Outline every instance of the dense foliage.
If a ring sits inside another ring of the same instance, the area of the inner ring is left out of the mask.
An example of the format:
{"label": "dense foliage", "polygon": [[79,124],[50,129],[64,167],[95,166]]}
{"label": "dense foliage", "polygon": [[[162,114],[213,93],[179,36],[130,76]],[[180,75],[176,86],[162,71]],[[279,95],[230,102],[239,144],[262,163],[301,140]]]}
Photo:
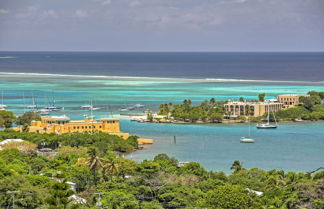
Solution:
{"label": "dense foliage", "polygon": [[10,111],[2,110],[0,110],[0,128],[7,128],[11,127],[14,122],[16,118],[14,114]]}
{"label": "dense foliage", "polygon": [[321,92],[311,91],[307,94],[311,95],[308,97],[301,97],[300,99],[301,105],[295,107],[282,110],[276,112],[276,116],[278,119],[285,120],[293,120],[297,119],[310,120],[324,120],[324,104],[322,104],[322,102],[324,98],[324,92]]}
{"label": "dense foliage", "polygon": [[203,102],[199,105],[193,106],[191,100],[184,100],[182,104],[174,104],[170,103],[166,104],[161,104],[159,108],[159,113],[157,114],[164,115],[174,118],[176,120],[192,122],[198,121],[199,120],[211,122],[218,122],[222,121],[224,113],[224,102],[218,102],[213,98],[209,101],[207,100]]}
{"label": "dense foliage", "polygon": [[40,148],[46,147],[47,148],[55,149],[60,146],[83,147],[93,147],[97,148],[100,152],[104,153],[108,151],[128,152],[132,151],[138,147],[137,138],[136,136],[131,136],[126,140],[118,136],[100,132],[92,134],[86,133],[78,133],[54,134],[41,134],[25,132],[18,132],[8,129],[0,132],[0,140],[9,139],[22,139],[31,142],[35,144]]}
{"label": "dense foliage", "polygon": [[[119,158],[110,152],[103,153],[92,147],[60,147],[55,156],[45,157],[32,152],[21,152],[16,149],[7,149],[0,152],[0,208],[11,207],[15,197],[15,208],[94,208],[137,209],[188,208],[215,208],[220,209],[253,208],[257,209],[262,208],[324,208],[324,172],[310,173],[301,173],[287,172],[275,170],[265,171],[257,169],[244,169],[241,162],[235,161],[232,166],[233,173],[227,176],[222,172],[215,172],[207,171],[196,162],[191,162],[179,167],[177,160],[164,154],[159,154],[152,160],[146,160],[139,163],[123,158]],[[77,185],[75,191],[70,187],[71,181]],[[84,198],[81,202],[70,197]]]}
{"label": "dense foliage", "polygon": [[30,112],[25,113],[22,115],[18,117],[15,116],[13,112],[5,110],[0,110],[0,128],[8,128],[12,127],[13,123],[16,123],[17,125],[21,125],[26,128],[29,126],[31,121],[34,120],[40,120],[41,118],[41,117],[38,113]]}

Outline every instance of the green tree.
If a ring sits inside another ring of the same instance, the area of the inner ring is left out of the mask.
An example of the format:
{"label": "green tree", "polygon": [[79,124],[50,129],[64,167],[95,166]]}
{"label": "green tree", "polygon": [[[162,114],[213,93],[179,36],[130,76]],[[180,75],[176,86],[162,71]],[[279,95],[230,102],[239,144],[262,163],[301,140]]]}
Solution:
{"label": "green tree", "polygon": [[98,179],[98,174],[99,170],[103,168],[104,166],[102,160],[102,158],[98,156],[98,153],[96,149],[94,148],[90,148],[88,152],[88,165],[93,174],[93,179],[94,185],[97,185]]}
{"label": "green tree", "polygon": [[241,186],[235,185],[223,185],[225,186],[221,186],[217,187],[217,189],[209,191],[206,196],[206,197],[200,200],[198,205],[201,207],[205,207],[215,209],[236,209],[240,208],[243,209],[252,208],[256,208],[258,207],[253,207],[253,199],[257,199],[256,198],[249,195],[247,190]]}
{"label": "green tree", "polygon": [[139,209],[139,204],[135,197],[132,194],[119,191],[111,191],[103,196],[103,198],[101,202],[103,207],[107,207],[113,209]]}
{"label": "green tree", "polygon": [[265,98],[266,94],[264,93],[260,93],[258,96],[258,98],[260,102],[264,102],[265,100]]}
{"label": "green tree", "polygon": [[163,209],[162,203],[161,205],[158,201],[152,201],[150,202],[142,202],[140,206],[141,209]]}
{"label": "green tree", "polygon": [[206,171],[199,163],[195,162],[190,162],[181,167],[180,168],[178,171],[178,172],[180,175],[185,174],[190,174],[198,176],[203,176],[206,172]]}
{"label": "green tree", "polygon": [[313,95],[315,96],[305,97],[300,97],[299,101],[302,103],[303,103],[303,105],[307,110],[312,111],[314,110],[314,106],[321,103],[321,97],[317,95]]}
{"label": "green tree", "polygon": [[231,168],[231,170],[234,170],[234,173],[241,171],[243,168],[243,163],[237,160],[235,160],[232,165]]}
{"label": "green tree", "polygon": [[46,202],[48,203],[50,209],[66,209],[68,205],[71,201],[69,198],[74,192],[70,189],[69,185],[64,182],[62,183],[58,182],[54,182],[50,189],[49,195],[50,196],[46,198]]}
{"label": "green tree", "polygon": [[[15,204],[16,208],[36,208],[44,204],[44,199],[46,196],[46,189],[42,188],[38,186],[33,186],[28,180],[28,179],[21,175],[14,176],[8,176],[0,180],[0,208],[7,208],[12,206],[12,198],[14,194],[15,200]],[[49,178],[47,181],[51,181]]]}
{"label": "green tree", "polygon": [[37,113],[32,112],[28,112],[26,113],[25,113],[17,118],[16,121],[17,125],[30,125],[31,121],[33,120],[40,121],[41,119],[41,115]]}
{"label": "green tree", "polygon": [[13,112],[4,110],[0,110],[0,128],[10,128],[15,120],[15,114],[14,116]]}
{"label": "green tree", "polygon": [[147,160],[144,160],[143,162],[138,165],[137,170],[139,172],[144,175],[145,175],[149,177],[156,173],[160,170],[160,164],[156,162]]}

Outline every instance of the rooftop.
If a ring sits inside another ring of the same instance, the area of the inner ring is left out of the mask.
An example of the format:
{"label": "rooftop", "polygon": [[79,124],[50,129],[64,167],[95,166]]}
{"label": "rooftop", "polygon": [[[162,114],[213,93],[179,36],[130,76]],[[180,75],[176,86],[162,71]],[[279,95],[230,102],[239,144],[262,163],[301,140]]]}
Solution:
{"label": "rooftop", "polygon": [[278,95],[278,97],[283,96],[310,96],[306,94],[284,94],[282,95]]}
{"label": "rooftop", "polygon": [[249,105],[260,104],[268,105],[277,104],[281,104],[283,103],[276,102],[270,101],[272,102],[248,102],[250,101],[244,102],[236,101],[232,101],[227,103],[228,104],[233,104],[242,105],[251,104]]}

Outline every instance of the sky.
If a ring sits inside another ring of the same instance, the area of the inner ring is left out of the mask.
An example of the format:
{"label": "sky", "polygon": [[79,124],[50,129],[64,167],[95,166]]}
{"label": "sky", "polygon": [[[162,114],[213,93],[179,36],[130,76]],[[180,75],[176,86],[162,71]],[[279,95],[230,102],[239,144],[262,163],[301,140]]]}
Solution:
{"label": "sky", "polygon": [[0,0],[0,51],[154,51],[289,51],[324,51],[324,0]]}

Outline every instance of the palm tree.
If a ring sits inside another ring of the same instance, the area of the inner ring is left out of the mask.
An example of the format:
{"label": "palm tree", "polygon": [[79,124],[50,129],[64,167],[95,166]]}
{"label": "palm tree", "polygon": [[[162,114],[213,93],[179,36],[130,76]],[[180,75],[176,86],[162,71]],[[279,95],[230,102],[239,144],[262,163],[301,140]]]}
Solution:
{"label": "palm tree", "polygon": [[100,158],[97,154],[97,150],[94,148],[90,148],[88,152],[89,157],[88,160],[88,165],[90,169],[93,173],[94,180],[94,184],[97,185],[97,174],[100,169],[104,167],[103,166],[102,158]]}
{"label": "palm tree", "polygon": [[108,180],[106,176],[107,172],[109,173],[110,178],[111,180],[114,175],[118,175],[119,173],[119,166],[116,162],[115,159],[106,159],[104,160],[103,171],[103,176],[105,180]]}
{"label": "palm tree", "polygon": [[237,160],[235,160],[232,165],[230,169],[235,171],[233,172],[235,173],[243,169],[243,163]]}

